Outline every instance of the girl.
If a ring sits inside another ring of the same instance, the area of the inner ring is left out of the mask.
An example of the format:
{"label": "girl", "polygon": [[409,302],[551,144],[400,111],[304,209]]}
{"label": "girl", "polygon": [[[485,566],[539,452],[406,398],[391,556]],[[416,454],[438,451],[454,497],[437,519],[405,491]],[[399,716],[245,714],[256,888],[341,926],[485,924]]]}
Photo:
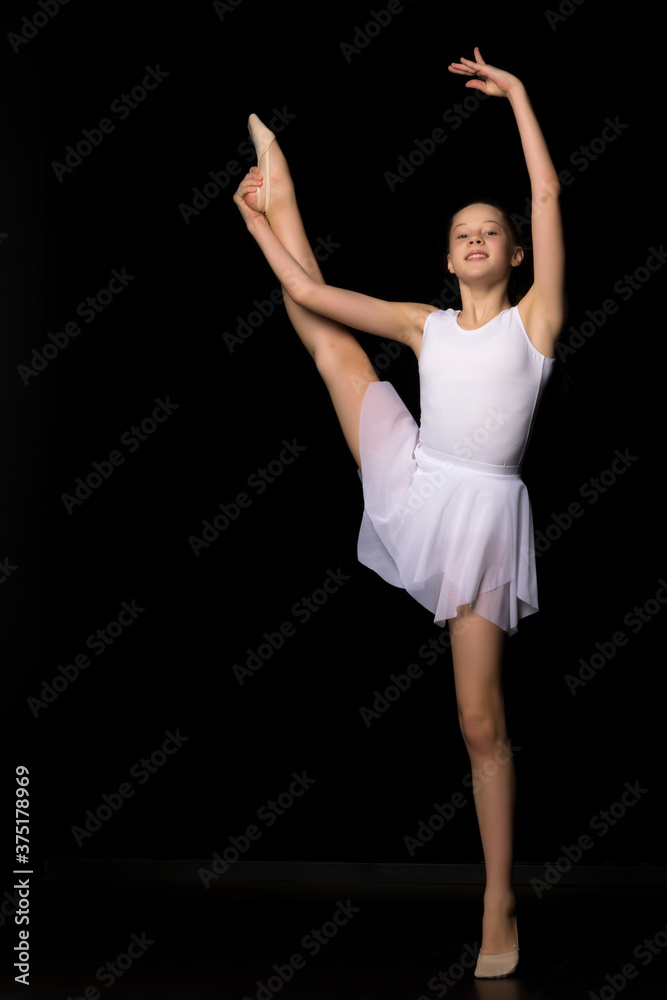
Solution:
{"label": "girl", "polygon": [[[509,101],[515,115],[531,184],[534,282],[519,304],[511,303],[507,286],[524,256],[507,213],[491,204],[468,204],[451,218],[447,269],[459,280],[462,309],[442,311],[426,304],[386,301],[326,285],[304,232],[287,163],[272,133],[253,115],[248,122],[258,159],[233,196],[248,229],[281,283],[289,317],[327,385],[346,440],[362,475],[365,505],[358,550],[360,560],[392,584],[403,587],[434,614],[436,624],[449,624],[459,718],[473,773],[483,773],[474,796],[486,868],[482,943],[475,973],[478,978],[499,978],[511,974],[518,966],[518,937],[511,875],[515,792],[514,768],[507,742],[501,668],[505,636],[516,631],[519,619],[538,610],[531,509],[519,471],[539,400],[554,365],[555,344],[564,322],[564,253],[557,174],[523,84],[513,75],[485,63],[477,47],[474,59],[449,64],[450,73],[470,77],[465,86]],[[408,345],[419,360],[422,426],[418,427],[390,384],[379,380],[368,357],[346,326]]]}

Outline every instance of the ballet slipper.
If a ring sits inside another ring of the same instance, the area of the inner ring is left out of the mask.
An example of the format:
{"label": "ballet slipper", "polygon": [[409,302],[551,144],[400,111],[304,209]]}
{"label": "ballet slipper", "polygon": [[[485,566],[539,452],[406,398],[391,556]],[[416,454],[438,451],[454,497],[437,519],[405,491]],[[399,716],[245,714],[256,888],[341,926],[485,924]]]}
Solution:
{"label": "ballet slipper", "polygon": [[511,975],[516,971],[519,961],[519,949],[517,948],[511,952],[502,954],[492,955],[479,954],[477,963],[474,974],[475,978],[480,979],[494,979],[505,978]]}
{"label": "ballet slipper", "polygon": [[[484,954],[480,951],[477,964],[474,973],[475,978],[482,979],[495,979],[508,977],[516,971],[519,961],[518,933],[516,933],[517,945],[511,952],[499,954]],[[516,920],[515,922],[515,933],[516,931]]]}
{"label": "ballet slipper", "polygon": [[270,200],[270,160],[269,153],[270,147],[276,136],[267,128],[255,114],[251,114],[248,120],[248,128],[257,156],[258,166],[263,176],[264,182],[263,186],[257,190],[257,211],[267,214]]}

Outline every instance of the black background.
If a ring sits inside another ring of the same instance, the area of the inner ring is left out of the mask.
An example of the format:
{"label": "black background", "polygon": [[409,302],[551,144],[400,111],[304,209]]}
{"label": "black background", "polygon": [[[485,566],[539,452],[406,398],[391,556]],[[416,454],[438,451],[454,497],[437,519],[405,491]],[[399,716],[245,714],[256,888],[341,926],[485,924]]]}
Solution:
{"label": "black background", "polygon": [[[34,814],[33,851],[43,858],[209,858],[257,819],[257,810],[304,771],[316,782],[247,852],[250,860],[410,861],[403,837],[464,786],[469,764],[459,732],[449,654],[429,665],[418,650],[442,635],[421,607],[356,563],[356,537],[362,509],[360,485],[323,385],[280,306],[259,321],[277,284],[233,206],[232,193],[249,165],[246,116],[288,119],[278,135],[293,172],[307,231],[330,247],[322,267],[329,282],[386,298],[429,302],[442,296],[444,220],[468,198],[488,191],[522,215],[529,188],[517,131],[507,103],[483,101],[453,128],[453,109],[472,94],[446,67],[478,44],[485,59],[524,79],[559,170],[571,171],[562,195],[568,254],[569,318],[563,344],[610,298],[619,308],[565,358],[571,394],[548,393],[524,468],[537,530],[551,540],[538,555],[541,612],[525,621],[507,646],[507,707],[520,785],[516,858],[543,863],[588,830],[592,816],[619,800],[627,781],[649,790],[590,853],[590,864],[662,864],[662,767],[656,735],[663,721],[664,607],[634,632],[625,617],[656,595],[664,578],[662,462],[664,360],[661,271],[643,271],[632,295],[619,288],[665,240],[656,66],[644,61],[657,27],[635,10],[594,3],[565,4],[557,21],[538,4],[404,4],[362,49],[345,54],[380,4],[261,5],[247,0],[222,10],[201,1],[173,10],[158,4],[67,5],[16,52],[6,36],[39,8],[12,3],[0,37],[3,90],[2,221],[4,497],[1,556],[12,569],[2,583],[4,678],[15,735],[4,752],[9,779],[20,763],[30,767]],[[29,702],[132,600],[144,611],[36,716]],[[64,325],[123,268],[133,279],[28,383],[20,372]],[[466,808],[413,860],[455,864],[482,860],[474,809]],[[416,364],[406,351],[388,361],[381,339],[361,336],[370,356],[418,415]],[[366,726],[359,712],[413,662],[424,672],[388,711]],[[295,633],[241,686],[232,669],[289,620]],[[135,794],[79,846],[71,830],[128,781]],[[196,556],[189,540],[243,491],[250,505]],[[621,629],[629,639],[574,695],[565,680]],[[62,498],[116,449],[125,461],[69,513]],[[53,165],[107,116],[116,128],[59,180]],[[392,191],[386,176],[438,127],[446,140]],[[188,739],[143,785],[130,770],[175,731]],[[168,74],[124,120],[110,110],[114,101],[140,84],[149,66]],[[306,623],[297,619],[294,605],[321,587],[329,571],[343,573],[345,581]],[[177,406],[133,453],[120,437],[151,414],[160,398]],[[286,440],[303,449],[261,494],[247,480],[279,456]],[[214,172],[235,173],[197,214],[183,215]],[[604,493],[589,483],[610,469],[617,451],[635,457]],[[593,159],[579,150],[601,136],[608,118],[624,127]],[[555,525],[574,502],[582,513],[560,534]],[[252,335],[232,341],[242,320],[252,325]]]}

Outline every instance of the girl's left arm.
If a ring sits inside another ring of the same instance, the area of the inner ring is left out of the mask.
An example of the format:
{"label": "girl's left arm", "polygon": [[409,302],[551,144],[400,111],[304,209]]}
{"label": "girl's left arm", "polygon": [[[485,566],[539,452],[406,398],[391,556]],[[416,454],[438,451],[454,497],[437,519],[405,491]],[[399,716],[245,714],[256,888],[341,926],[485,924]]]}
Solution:
{"label": "girl's left arm", "polygon": [[551,356],[565,321],[566,311],[565,278],[565,253],[560,201],[560,183],[546,143],[525,88],[521,84],[508,94],[517,122],[530,180],[532,208],[531,222],[534,272],[534,283],[519,304],[519,311],[525,326],[537,348]]}
{"label": "girl's left arm", "polygon": [[532,341],[540,351],[551,356],[565,320],[566,312],[565,277],[565,250],[559,197],[560,183],[545,140],[523,83],[518,78],[483,61],[479,49],[475,47],[475,61],[462,58],[461,63],[452,63],[449,68],[452,73],[474,77],[465,84],[468,88],[480,90],[490,96],[506,97],[510,102],[516,119],[531,185],[532,213],[532,236],[534,267],[534,283],[519,305],[519,312]]}

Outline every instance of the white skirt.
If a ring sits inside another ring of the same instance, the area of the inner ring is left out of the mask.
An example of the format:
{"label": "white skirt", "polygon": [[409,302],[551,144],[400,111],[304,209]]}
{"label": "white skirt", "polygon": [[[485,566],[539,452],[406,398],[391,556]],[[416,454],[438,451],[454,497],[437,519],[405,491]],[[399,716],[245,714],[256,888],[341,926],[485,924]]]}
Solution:
{"label": "white skirt", "polygon": [[370,383],[362,407],[360,429],[361,477],[365,504],[358,544],[358,560],[392,585],[403,588],[432,613],[438,626],[455,617],[460,606],[466,605],[510,634],[515,634],[520,619],[538,610],[532,514],[528,492],[517,467],[487,465],[439,453],[420,445],[418,426],[390,382]]}

